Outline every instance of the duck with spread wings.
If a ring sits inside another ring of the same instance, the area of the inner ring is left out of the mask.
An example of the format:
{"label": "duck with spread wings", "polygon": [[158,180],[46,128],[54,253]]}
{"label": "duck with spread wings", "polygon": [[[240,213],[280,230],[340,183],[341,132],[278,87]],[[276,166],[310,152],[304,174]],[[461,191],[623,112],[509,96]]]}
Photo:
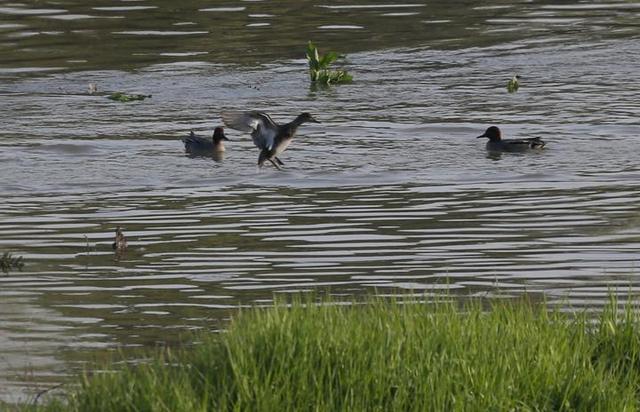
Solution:
{"label": "duck with spread wings", "polygon": [[247,111],[245,112],[226,112],[222,113],[223,122],[229,127],[241,131],[250,133],[254,143],[260,150],[258,162],[258,166],[262,167],[265,161],[269,161],[278,169],[285,164],[278,157],[290,144],[299,126],[307,122],[320,123],[308,113],[302,113],[296,117],[293,121],[285,124],[278,124],[266,113],[259,111]]}

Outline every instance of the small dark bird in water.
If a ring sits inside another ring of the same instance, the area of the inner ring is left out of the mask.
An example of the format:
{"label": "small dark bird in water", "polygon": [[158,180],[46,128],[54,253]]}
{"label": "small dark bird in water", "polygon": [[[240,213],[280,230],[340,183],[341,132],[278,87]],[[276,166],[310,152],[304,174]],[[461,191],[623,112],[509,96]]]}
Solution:
{"label": "small dark bird in water", "polygon": [[515,139],[502,139],[502,135],[500,130],[497,126],[492,126],[487,128],[483,135],[477,136],[477,138],[488,138],[489,140],[486,145],[486,150],[494,152],[498,151],[515,152],[521,152],[533,149],[542,149],[546,143],[538,137],[533,138]]}
{"label": "small dark bird in water", "polygon": [[255,145],[260,149],[260,153],[258,161],[258,166],[262,167],[265,161],[269,161],[278,169],[285,164],[278,157],[288,146],[291,142],[299,126],[306,122],[320,123],[308,113],[301,113],[292,121],[288,123],[280,125],[274,122],[268,114],[258,111],[248,111],[246,112],[226,112],[222,113],[222,119],[227,126],[240,131],[249,132]]}
{"label": "small dark bird in water", "polygon": [[225,148],[223,140],[229,141],[229,139],[225,136],[223,127],[215,127],[211,140],[204,137],[195,135],[195,134],[192,130],[189,136],[182,139],[185,146],[185,150],[189,153],[203,153],[224,152]]}
{"label": "small dark bird in water", "polygon": [[124,235],[120,226],[118,226],[115,231],[115,239],[113,243],[112,244],[112,249],[116,251],[116,252],[120,252],[124,251],[127,247],[127,241],[125,236]]}

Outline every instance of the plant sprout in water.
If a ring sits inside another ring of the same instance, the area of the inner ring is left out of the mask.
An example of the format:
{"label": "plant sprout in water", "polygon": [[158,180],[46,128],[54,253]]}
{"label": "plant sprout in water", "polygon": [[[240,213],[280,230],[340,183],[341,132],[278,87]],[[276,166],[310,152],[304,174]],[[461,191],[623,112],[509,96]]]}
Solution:
{"label": "plant sprout in water", "polygon": [[320,55],[316,46],[309,40],[307,47],[306,56],[309,67],[310,82],[329,85],[330,84],[348,83],[352,81],[352,76],[348,74],[346,70],[329,70],[329,66],[338,59],[339,55],[334,52],[328,52],[324,55]]}
{"label": "plant sprout in water", "polygon": [[519,79],[522,77],[517,74],[516,74],[508,81],[507,85],[507,89],[509,93],[513,93],[518,91],[519,85]]}

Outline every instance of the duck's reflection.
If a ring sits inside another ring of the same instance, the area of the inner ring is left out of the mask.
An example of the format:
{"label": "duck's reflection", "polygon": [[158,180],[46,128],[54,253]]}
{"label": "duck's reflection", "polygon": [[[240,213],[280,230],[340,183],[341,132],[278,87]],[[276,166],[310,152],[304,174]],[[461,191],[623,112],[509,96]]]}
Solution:
{"label": "duck's reflection", "polygon": [[211,159],[217,162],[221,162],[224,160],[225,156],[225,152],[207,152],[205,151],[203,152],[186,153],[187,157],[192,159],[201,158],[206,158]]}

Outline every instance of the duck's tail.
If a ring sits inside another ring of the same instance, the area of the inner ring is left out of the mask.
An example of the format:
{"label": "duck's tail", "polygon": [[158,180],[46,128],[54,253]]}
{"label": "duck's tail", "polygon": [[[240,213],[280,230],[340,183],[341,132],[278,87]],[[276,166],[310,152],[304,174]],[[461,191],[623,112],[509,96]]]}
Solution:
{"label": "duck's tail", "polygon": [[538,137],[530,139],[530,147],[535,149],[539,149],[543,148],[546,144],[540,137]]}

